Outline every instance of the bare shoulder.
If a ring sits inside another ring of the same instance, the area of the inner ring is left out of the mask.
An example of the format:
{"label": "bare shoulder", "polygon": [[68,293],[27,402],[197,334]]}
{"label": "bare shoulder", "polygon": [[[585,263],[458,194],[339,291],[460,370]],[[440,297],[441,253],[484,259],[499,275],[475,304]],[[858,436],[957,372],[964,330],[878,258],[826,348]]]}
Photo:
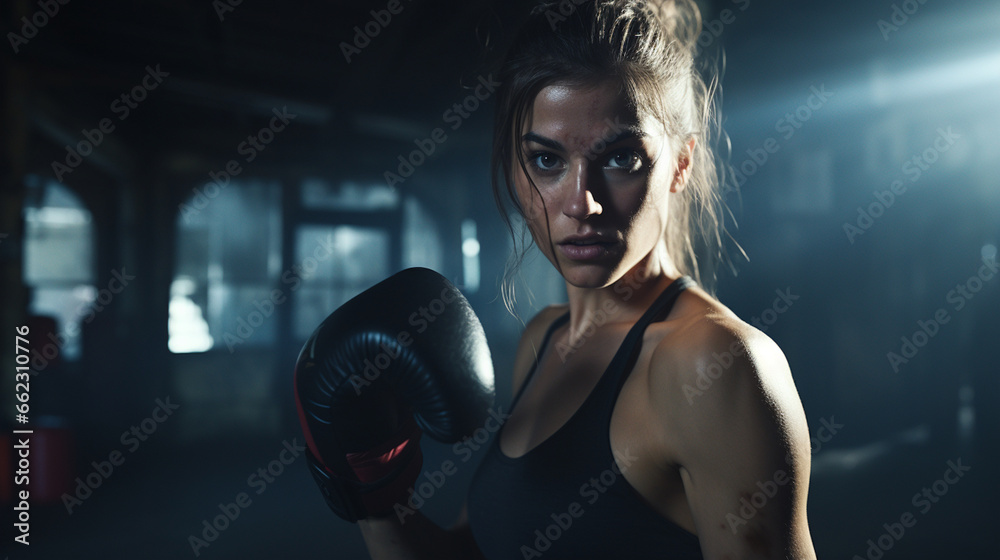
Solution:
{"label": "bare shoulder", "polygon": [[[771,339],[700,290],[689,290],[684,301],[668,319],[668,335],[658,340],[649,363],[649,401],[662,445],[658,460],[678,465],[684,478],[685,490],[706,557],[815,558],[806,518],[806,506],[810,467],[810,440],[805,414],[785,355]],[[744,497],[753,496],[762,488],[769,488],[763,516],[740,509]]]}
{"label": "bare shoulder", "polygon": [[783,352],[771,338],[742,320],[726,307],[700,289],[687,290],[668,320],[669,335],[658,339],[649,364],[649,404],[661,430],[667,461],[680,465],[693,465],[705,460],[743,453],[744,458],[756,456],[773,467],[794,466],[794,470],[807,473],[810,460],[809,436],[805,413],[788,363]]}
{"label": "bare shoulder", "polygon": [[548,306],[537,313],[526,325],[519,342],[515,358],[513,376],[513,394],[516,394],[538,356],[543,340],[548,329],[554,321],[568,310],[568,304],[557,304]]}
{"label": "bare shoulder", "polygon": [[699,289],[687,291],[685,300],[679,300],[677,317],[672,317],[669,335],[658,339],[650,363],[650,382],[656,390],[653,394],[668,401],[662,405],[676,410],[678,402],[689,409],[697,402],[710,409],[716,406],[728,409],[741,401],[765,398],[793,397],[796,405],[798,399],[789,365],[783,352],[771,338],[741,319],[725,306]]}

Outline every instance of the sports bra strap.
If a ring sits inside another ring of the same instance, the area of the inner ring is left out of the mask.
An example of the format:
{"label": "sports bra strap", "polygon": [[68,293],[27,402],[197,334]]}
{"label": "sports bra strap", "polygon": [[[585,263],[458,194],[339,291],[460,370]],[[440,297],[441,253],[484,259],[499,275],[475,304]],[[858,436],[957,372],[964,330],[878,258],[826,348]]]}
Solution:
{"label": "sports bra strap", "polygon": [[[608,370],[620,365],[622,360],[626,360],[625,368],[618,368],[619,378],[617,384],[619,390],[626,377],[620,373],[630,371],[638,354],[639,345],[636,344],[637,338],[641,338],[647,326],[656,320],[662,320],[672,307],[676,299],[684,289],[697,285],[689,276],[682,276],[666,287],[628,332],[620,348],[629,348],[627,353],[617,352],[608,367]],[[556,319],[547,329],[532,366],[513,399],[510,406],[510,411],[514,408],[537,368],[539,359],[542,355],[554,331],[568,321],[570,314],[568,310]]]}

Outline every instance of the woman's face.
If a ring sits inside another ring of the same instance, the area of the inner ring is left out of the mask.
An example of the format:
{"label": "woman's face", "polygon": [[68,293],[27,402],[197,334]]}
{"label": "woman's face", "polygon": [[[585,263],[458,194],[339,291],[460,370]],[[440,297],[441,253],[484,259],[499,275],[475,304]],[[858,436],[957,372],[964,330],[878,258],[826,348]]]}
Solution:
{"label": "woman's face", "polygon": [[650,116],[639,114],[629,103],[616,82],[606,81],[597,86],[553,85],[543,88],[536,97],[520,138],[527,171],[538,190],[533,189],[520,166],[514,163],[516,193],[537,246],[560,269],[567,282],[578,287],[601,288],[613,283],[641,262],[644,268],[663,266],[668,263],[650,262],[666,252],[654,251],[661,242],[667,222],[671,194],[679,191],[686,179],[693,141],[683,146],[681,157],[659,122]]}

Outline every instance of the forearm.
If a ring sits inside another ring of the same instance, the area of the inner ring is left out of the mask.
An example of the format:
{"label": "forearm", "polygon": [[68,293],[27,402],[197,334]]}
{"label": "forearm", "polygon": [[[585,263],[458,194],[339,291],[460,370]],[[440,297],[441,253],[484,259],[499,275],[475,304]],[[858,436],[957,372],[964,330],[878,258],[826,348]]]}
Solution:
{"label": "forearm", "polygon": [[370,554],[373,560],[422,560],[426,559],[455,560],[464,560],[481,557],[466,523],[449,529],[440,527],[418,511],[401,522],[396,515],[359,520],[358,523]]}

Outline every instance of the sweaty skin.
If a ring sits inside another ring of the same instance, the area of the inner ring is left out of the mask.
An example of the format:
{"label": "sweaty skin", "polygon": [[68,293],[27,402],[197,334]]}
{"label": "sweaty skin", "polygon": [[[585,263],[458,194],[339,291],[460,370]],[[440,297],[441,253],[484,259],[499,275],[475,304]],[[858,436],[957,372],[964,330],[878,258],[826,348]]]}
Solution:
{"label": "sweaty skin", "polygon": [[[537,246],[565,277],[569,303],[545,309],[525,328],[515,365],[514,390],[518,390],[536,358],[538,366],[500,435],[501,451],[511,457],[521,456],[557,431],[583,403],[634,323],[668,284],[680,276],[662,241],[671,205],[685,186],[695,142],[667,136],[658,121],[636,113],[610,81],[591,86],[557,84],[541,90],[523,132],[527,172],[538,189],[532,188],[523,170],[516,171],[516,191]],[[767,336],[746,323],[700,288],[685,290],[664,321],[652,324],[645,332],[641,353],[615,405],[609,438],[626,480],[663,516],[699,536],[705,558],[815,558],[805,512],[811,452],[805,415],[783,353]],[[541,357],[536,355],[546,328],[568,309],[570,321],[555,331]],[[578,245],[582,235],[601,246],[583,254],[566,243]]]}
{"label": "sweaty skin", "polygon": [[[665,287],[680,276],[662,241],[671,205],[687,183],[694,140],[667,137],[658,122],[635,111],[620,94],[617,84],[607,82],[589,87],[558,84],[544,88],[536,98],[523,134],[533,133],[523,144],[527,168],[537,192],[515,164],[517,193],[536,244],[565,278],[569,303],[544,309],[525,328],[514,360],[514,392],[519,390],[536,359],[538,367],[499,435],[501,452],[516,458],[539,444],[564,424],[591,391],[627,332]],[[616,402],[608,437],[624,477],[655,510],[699,537],[704,557],[709,560],[816,558],[805,515],[810,466],[810,442],[805,416],[785,358],[773,342],[699,288],[684,290],[665,319],[647,327],[638,359]],[[418,512],[404,526],[394,517],[365,519],[358,523],[373,558],[482,558],[472,538],[464,507],[453,527],[444,530]],[[555,331],[541,356],[537,355],[545,332],[557,317],[568,310],[571,320]],[[599,247],[565,247],[583,241]]]}

